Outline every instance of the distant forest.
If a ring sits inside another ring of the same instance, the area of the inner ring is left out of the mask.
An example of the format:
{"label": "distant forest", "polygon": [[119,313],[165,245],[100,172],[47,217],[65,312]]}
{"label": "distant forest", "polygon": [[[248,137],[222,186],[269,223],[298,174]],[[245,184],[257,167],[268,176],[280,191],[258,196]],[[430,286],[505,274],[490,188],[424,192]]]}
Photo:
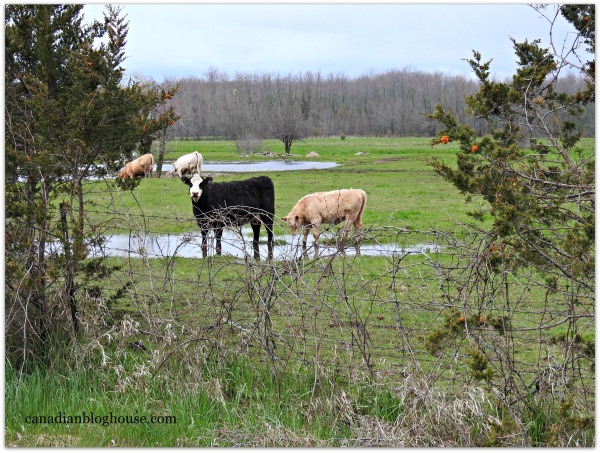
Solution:
{"label": "distant forest", "polygon": [[[237,74],[232,77],[213,69],[200,78],[193,77],[179,80],[180,86],[171,103],[182,118],[168,130],[168,137],[247,139],[280,138],[290,132],[299,138],[322,136],[413,136],[422,137],[435,136],[441,125],[425,117],[439,104],[452,111],[459,121],[468,124],[481,136],[487,132],[484,122],[470,117],[465,109],[464,98],[478,90],[479,82],[462,75],[450,75],[439,72],[430,73],[407,68],[352,78],[342,75],[326,75],[308,72],[296,75],[258,74]],[[595,136],[595,106],[591,104],[576,122],[582,136]],[[569,74],[560,78],[555,86],[558,91],[573,93],[584,88],[584,80],[579,76]]]}

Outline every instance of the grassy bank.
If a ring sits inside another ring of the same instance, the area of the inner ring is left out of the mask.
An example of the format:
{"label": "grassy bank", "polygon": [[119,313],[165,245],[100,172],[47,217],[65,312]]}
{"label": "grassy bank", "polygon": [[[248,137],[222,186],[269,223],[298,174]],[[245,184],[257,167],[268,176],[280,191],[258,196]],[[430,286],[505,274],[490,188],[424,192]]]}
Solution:
{"label": "grassy bank", "polygon": [[[396,388],[385,388],[366,381],[350,383],[342,376],[323,373],[317,383],[314,375],[302,368],[274,382],[268,370],[240,358],[219,364],[207,363],[192,373],[194,381],[190,383],[190,372],[183,366],[151,377],[137,369],[144,362],[133,355],[119,358],[125,363],[122,374],[108,372],[100,363],[57,372],[37,371],[18,380],[16,370],[7,368],[7,408],[5,433],[7,446],[126,447],[198,447],[267,446],[290,447],[343,446],[429,446],[439,444],[447,446],[474,446],[488,443],[485,415],[497,417],[497,413],[476,387],[471,394],[463,395],[464,418],[452,417],[445,401],[447,395],[424,393],[417,383],[407,382]],[[137,373],[135,385],[127,383],[132,371]],[[143,417],[153,421],[135,422]]]}

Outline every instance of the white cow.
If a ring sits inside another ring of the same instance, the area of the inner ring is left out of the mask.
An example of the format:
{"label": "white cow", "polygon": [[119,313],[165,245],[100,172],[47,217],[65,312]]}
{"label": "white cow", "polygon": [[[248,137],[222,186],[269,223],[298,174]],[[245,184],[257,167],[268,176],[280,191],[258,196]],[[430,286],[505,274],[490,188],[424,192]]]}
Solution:
{"label": "white cow", "polygon": [[177,174],[180,179],[184,174],[192,174],[195,172],[202,176],[202,170],[203,156],[197,151],[182,156],[177,159],[173,164],[173,169],[168,173],[171,175]]}
{"label": "white cow", "polygon": [[316,245],[320,232],[320,224],[326,224],[335,225],[345,221],[342,237],[342,241],[353,224],[358,235],[362,226],[361,222],[366,203],[366,193],[359,189],[341,189],[328,192],[318,192],[307,195],[300,199],[287,216],[281,218],[290,228],[293,235],[299,227],[303,229],[303,246],[306,247],[307,238],[310,226]]}

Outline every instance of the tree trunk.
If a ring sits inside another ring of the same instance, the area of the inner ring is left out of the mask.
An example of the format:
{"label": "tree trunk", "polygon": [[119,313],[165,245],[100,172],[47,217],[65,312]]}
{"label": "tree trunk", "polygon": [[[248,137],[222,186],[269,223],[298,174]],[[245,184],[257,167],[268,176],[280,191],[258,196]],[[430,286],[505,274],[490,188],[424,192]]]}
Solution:
{"label": "tree trunk", "polygon": [[158,156],[156,162],[157,167],[156,168],[156,174],[159,179],[161,177],[163,161],[164,161],[165,146],[166,142],[166,132],[167,126],[164,126],[160,133],[159,140],[159,145]]}
{"label": "tree trunk", "polygon": [[66,272],[65,293],[67,295],[71,316],[74,331],[76,336],[79,335],[79,322],[77,314],[77,309],[75,297],[75,287],[74,283],[75,269],[75,264],[69,238],[67,218],[67,203],[64,202],[60,204],[60,214],[62,230],[63,250],[65,257]]}
{"label": "tree trunk", "polygon": [[288,155],[290,154],[291,146],[292,144],[292,140],[288,138],[284,138],[283,141],[285,150],[285,154]]}
{"label": "tree trunk", "polygon": [[[44,358],[48,352],[47,343],[50,326],[50,312],[48,309],[48,303],[46,295],[47,274],[46,269],[46,244],[47,222],[44,218],[36,228],[34,220],[32,230],[34,260],[32,268],[33,296],[33,303],[39,310],[39,317],[37,321],[38,331],[37,333],[41,342],[41,348],[40,353]],[[48,204],[48,196],[50,189],[50,183],[44,179],[41,184],[41,194],[42,210],[45,211]],[[35,230],[39,231],[39,240],[37,246],[35,244]],[[30,173],[28,180],[35,180]],[[32,196],[31,200],[35,200]],[[29,314],[25,313],[26,317]]]}

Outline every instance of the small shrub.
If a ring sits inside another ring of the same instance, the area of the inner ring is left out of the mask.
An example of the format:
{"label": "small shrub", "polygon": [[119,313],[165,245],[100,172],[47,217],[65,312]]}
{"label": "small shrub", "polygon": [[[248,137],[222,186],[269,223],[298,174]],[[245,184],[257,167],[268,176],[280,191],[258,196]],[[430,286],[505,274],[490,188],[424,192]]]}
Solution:
{"label": "small shrub", "polygon": [[475,379],[485,381],[489,383],[493,377],[493,370],[489,366],[489,360],[483,353],[473,347],[472,349],[469,349],[468,353],[471,358],[468,362],[470,368],[471,374]]}
{"label": "small shrub", "polygon": [[262,140],[259,139],[252,136],[249,136],[244,138],[236,140],[235,144],[237,152],[239,157],[246,156],[260,152],[262,148]]}
{"label": "small shrub", "polygon": [[120,178],[115,178],[115,186],[121,190],[129,190],[131,191],[135,189],[140,183],[142,179],[143,178],[139,177],[137,178],[128,178],[124,179]]}

